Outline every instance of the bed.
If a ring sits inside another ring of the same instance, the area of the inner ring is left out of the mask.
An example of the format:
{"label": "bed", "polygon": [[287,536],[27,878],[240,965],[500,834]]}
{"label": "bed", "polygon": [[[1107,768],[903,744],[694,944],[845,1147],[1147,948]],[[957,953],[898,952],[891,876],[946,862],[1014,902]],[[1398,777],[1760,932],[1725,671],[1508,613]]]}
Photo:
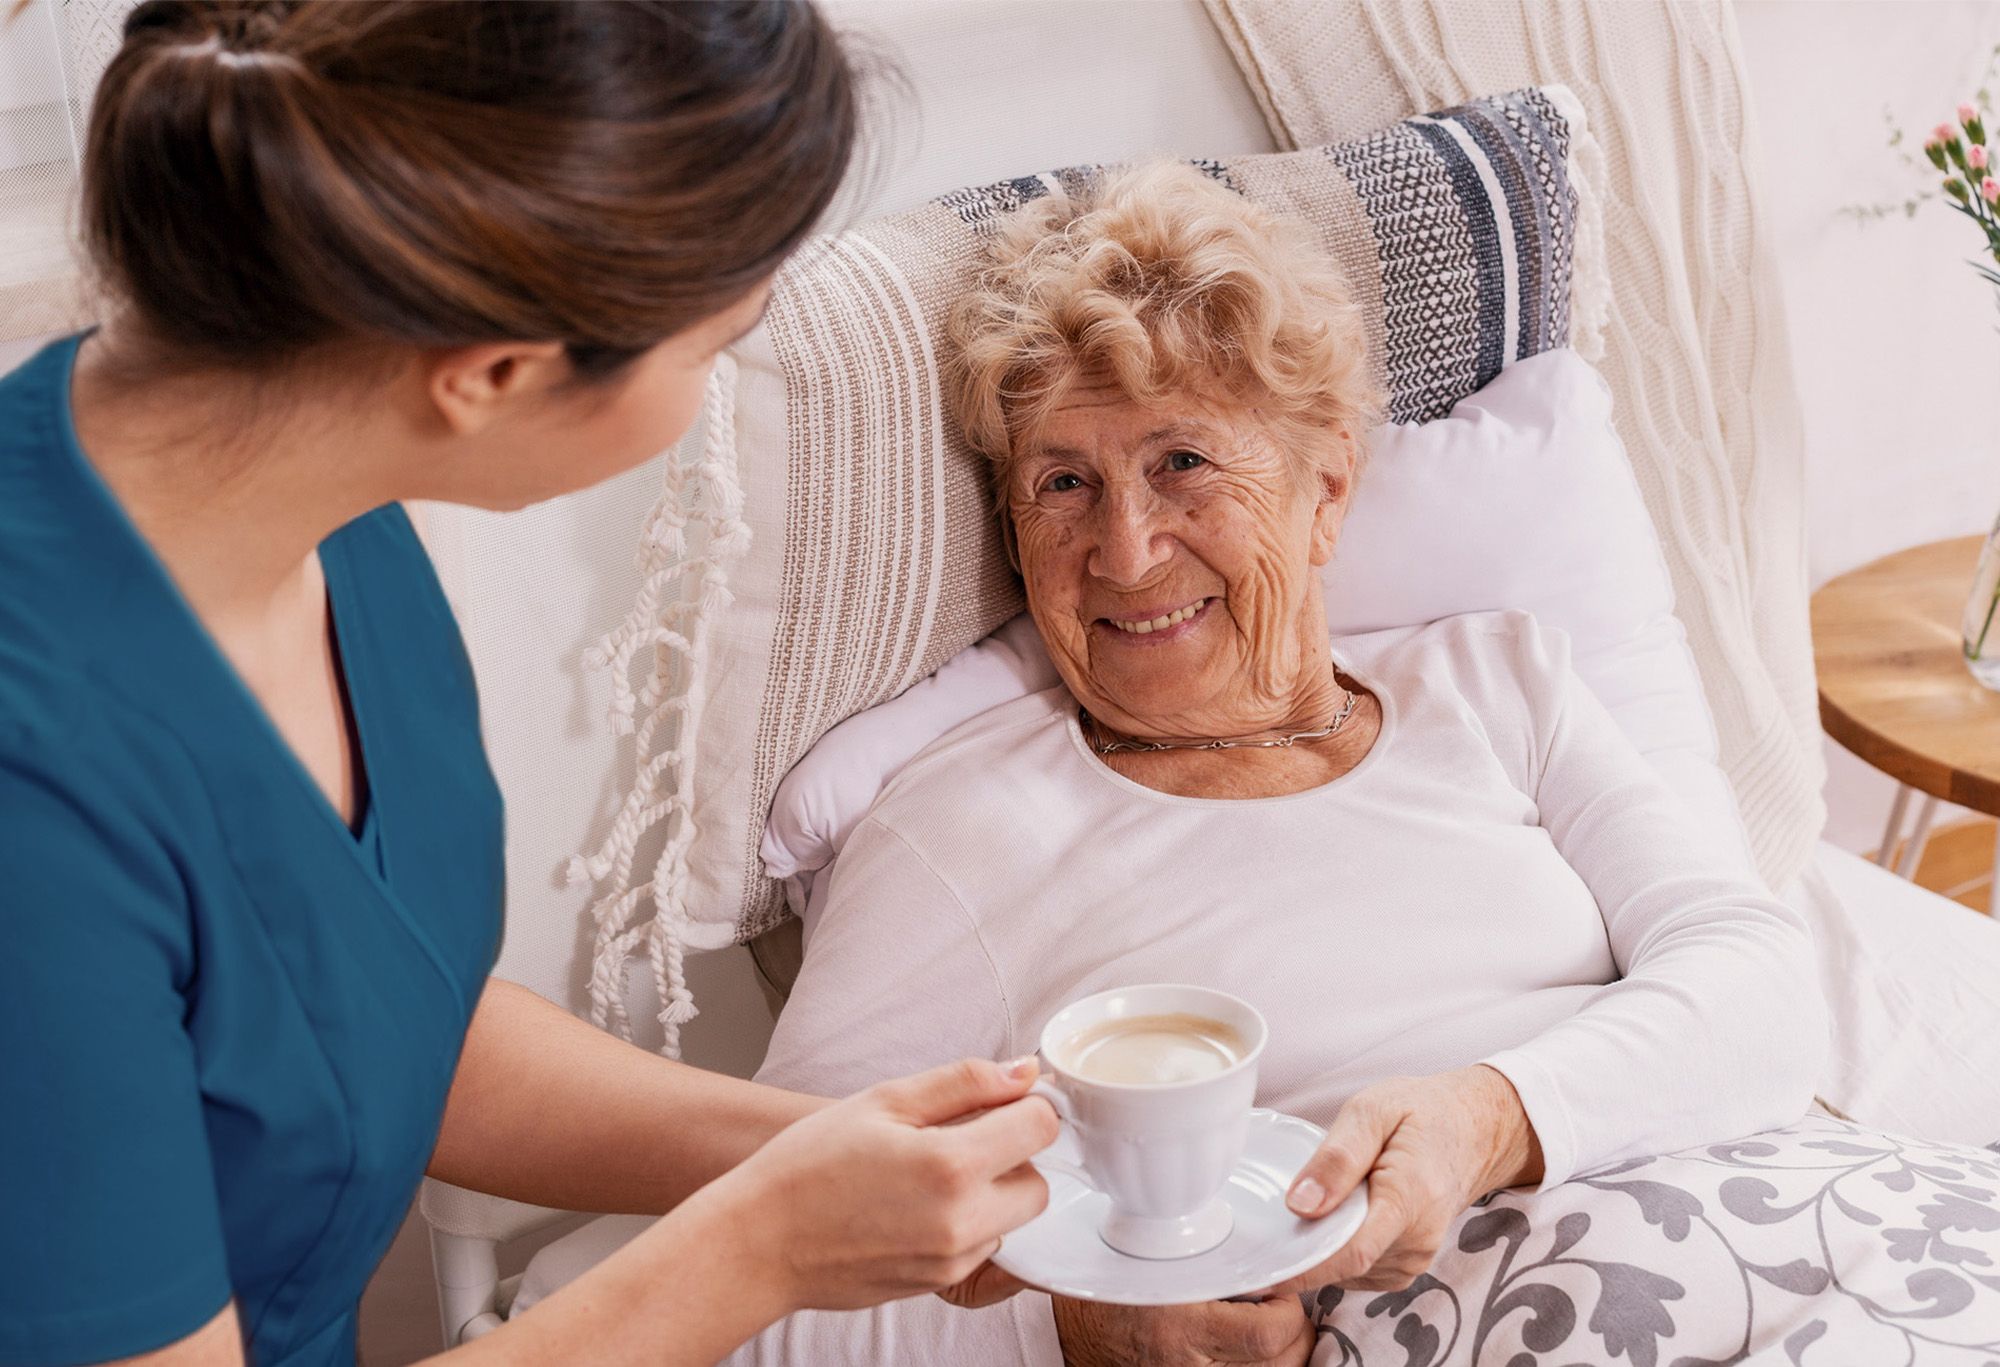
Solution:
{"label": "bed", "polygon": [[[1547,81],[1567,82],[1590,107],[1612,163],[1605,266],[1618,306],[1604,322],[1608,364],[1635,425],[1633,462],[1673,570],[1675,592],[1720,734],[1721,755],[1760,868],[1813,921],[1837,1032],[1822,1095],[1839,1110],[1889,1130],[1989,1146],[2000,1136],[2000,929],[1820,839],[1819,767],[1805,607],[1801,444],[1775,289],[1747,171],[1756,157],[1731,15],[1717,4],[1585,6],[1549,0],[1250,0],[829,0],[843,26],[876,36],[908,73],[908,97],[885,93],[875,171],[838,210],[844,222],[910,207],[944,191],[1046,168],[1162,154],[1223,157],[1314,144],[1471,96]],[[770,1035],[787,953],[784,930],[752,952],[721,934],[715,952],[688,955],[683,988],[700,1012],[665,1025],[657,975],[605,969],[595,887],[563,877],[574,855],[597,848],[628,792],[629,755],[603,724],[611,690],[582,657],[634,601],[633,542],[671,467],[700,460],[700,429],[683,449],[598,489],[513,515],[429,507],[418,514],[478,670],[486,735],[509,808],[507,936],[498,972],[579,1013],[602,1012],[607,980],[638,1043],[662,1048],[672,1031],[688,1060],[742,1076],[754,1072]],[[454,1344],[476,1336],[591,1263],[622,1236],[618,1217],[578,1230],[540,1252],[524,1278],[500,1279],[499,1249],[566,1216],[429,1182],[421,1203],[432,1232],[443,1335]],[[74,0],[53,23],[74,118],[111,50],[127,0]],[[73,272],[59,271],[9,293],[8,340],[76,326],[87,317]],[[1673,145],[1672,173],[1631,181],[1630,151]],[[60,177],[40,176],[29,197],[56,207],[66,189]]]}

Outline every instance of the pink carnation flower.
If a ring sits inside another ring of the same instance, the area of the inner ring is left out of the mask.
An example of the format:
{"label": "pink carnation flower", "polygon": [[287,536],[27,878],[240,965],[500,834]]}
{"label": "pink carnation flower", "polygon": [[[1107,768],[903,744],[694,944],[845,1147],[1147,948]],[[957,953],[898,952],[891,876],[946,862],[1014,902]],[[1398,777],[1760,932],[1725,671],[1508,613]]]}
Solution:
{"label": "pink carnation flower", "polygon": [[1948,143],[1957,136],[1957,131],[1951,124],[1941,123],[1934,129],[1933,138],[1940,143]]}
{"label": "pink carnation flower", "polygon": [[1988,163],[1988,154],[1985,146],[1975,145],[1968,148],[1966,152],[1966,159],[1969,167],[1976,169],[1984,169]]}
{"label": "pink carnation flower", "polygon": [[1983,199],[1990,204],[2000,203],[2000,181],[1989,175],[1981,181],[1980,192]]}

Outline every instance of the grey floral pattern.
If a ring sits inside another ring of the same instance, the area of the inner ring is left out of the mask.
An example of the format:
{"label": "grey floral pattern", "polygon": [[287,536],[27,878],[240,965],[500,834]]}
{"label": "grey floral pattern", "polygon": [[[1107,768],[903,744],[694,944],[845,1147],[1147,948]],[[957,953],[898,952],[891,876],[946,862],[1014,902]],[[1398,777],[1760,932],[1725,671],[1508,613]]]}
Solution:
{"label": "grey floral pattern", "polygon": [[1502,1193],[1463,1215],[1429,1273],[1405,1290],[1388,1294],[1324,1289],[1308,1300],[1320,1329],[1313,1367],[1715,1367],[1742,1362],[1796,1367],[2000,1367],[2000,1152],[1903,1138],[1827,1116],[1811,1116],[1778,1131],[1607,1167],[1541,1193]]}

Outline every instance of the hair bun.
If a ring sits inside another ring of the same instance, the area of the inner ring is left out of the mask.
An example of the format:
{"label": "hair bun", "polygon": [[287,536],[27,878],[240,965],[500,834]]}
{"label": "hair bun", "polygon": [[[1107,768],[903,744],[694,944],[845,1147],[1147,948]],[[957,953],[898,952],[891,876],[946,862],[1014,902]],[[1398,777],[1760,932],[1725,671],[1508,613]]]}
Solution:
{"label": "hair bun", "polygon": [[287,16],[295,7],[294,0],[145,0],[129,14],[122,32],[128,41],[154,35],[178,44],[215,40],[217,53],[248,53],[266,50],[279,33]]}
{"label": "hair bun", "polygon": [[149,0],[134,10],[92,101],[80,221],[98,281],[159,365],[274,368],[325,345],[436,347],[505,340],[562,341],[578,374],[604,377],[664,339],[744,298],[807,236],[839,184],[853,144],[856,114],[851,73],[831,27],[806,1],[717,0],[685,5],[581,0]]}

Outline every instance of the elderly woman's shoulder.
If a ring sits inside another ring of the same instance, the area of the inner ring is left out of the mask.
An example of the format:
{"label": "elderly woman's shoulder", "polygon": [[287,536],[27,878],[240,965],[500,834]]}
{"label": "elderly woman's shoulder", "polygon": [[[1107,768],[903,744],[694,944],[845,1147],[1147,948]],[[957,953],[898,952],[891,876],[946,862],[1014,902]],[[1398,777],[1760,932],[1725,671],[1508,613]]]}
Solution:
{"label": "elderly woman's shoulder", "polygon": [[1061,765],[1057,762],[1071,743],[1070,732],[1076,706],[1067,689],[1058,686],[1016,698],[965,720],[925,747],[886,784],[871,813],[878,816],[904,803],[964,803],[1007,799],[1000,796],[1048,779]]}
{"label": "elderly woman's shoulder", "polygon": [[1351,666],[1364,681],[1452,692],[1475,704],[1517,704],[1527,700],[1557,701],[1569,677],[1571,650],[1568,635],[1523,610],[1507,609],[1453,615],[1425,624],[1335,639],[1335,657],[1345,666]]}

